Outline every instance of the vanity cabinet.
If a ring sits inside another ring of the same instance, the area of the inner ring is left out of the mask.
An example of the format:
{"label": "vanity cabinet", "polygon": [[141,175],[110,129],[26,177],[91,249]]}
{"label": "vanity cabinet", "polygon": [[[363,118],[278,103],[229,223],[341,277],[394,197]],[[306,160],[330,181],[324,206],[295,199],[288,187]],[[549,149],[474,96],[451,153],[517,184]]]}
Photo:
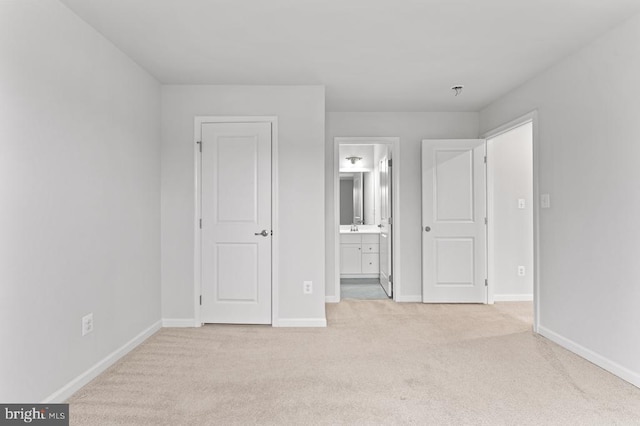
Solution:
{"label": "vanity cabinet", "polygon": [[357,244],[341,244],[341,274],[357,274],[361,273],[361,245]]}
{"label": "vanity cabinet", "polygon": [[340,249],[340,275],[347,278],[379,277],[379,234],[353,234],[341,234]]}

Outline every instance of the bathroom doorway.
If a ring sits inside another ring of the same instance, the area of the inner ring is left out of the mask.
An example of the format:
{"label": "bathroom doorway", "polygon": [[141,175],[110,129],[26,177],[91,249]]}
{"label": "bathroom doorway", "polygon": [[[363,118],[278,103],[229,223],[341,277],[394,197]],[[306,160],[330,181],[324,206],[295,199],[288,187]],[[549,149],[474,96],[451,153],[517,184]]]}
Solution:
{"label": "bathroom doorway", "polygon": [[399,257],[398,233],[399,227],[398,201],[399,172],[393,159],[399,157],[399,138],[389,137],[370,138],[360,137],[337,137],[334,142],[334,197],[336,209],[335,216],[335,296],[331,301],[339,302],[341,298],[358,299],[390,299],[397,300],[400,284],[398,271]]}

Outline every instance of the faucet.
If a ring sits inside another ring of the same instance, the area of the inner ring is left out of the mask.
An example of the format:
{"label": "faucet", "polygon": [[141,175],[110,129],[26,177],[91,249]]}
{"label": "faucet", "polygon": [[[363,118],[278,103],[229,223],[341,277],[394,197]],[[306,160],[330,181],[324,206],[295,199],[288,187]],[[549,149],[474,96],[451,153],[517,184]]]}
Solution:
{"label": "faucet", "polygon": [[358,227],[356,223],[354,222],[356,221],[354,221],[351,226],[350,231],[352,232],[356,232],[358,231]]}

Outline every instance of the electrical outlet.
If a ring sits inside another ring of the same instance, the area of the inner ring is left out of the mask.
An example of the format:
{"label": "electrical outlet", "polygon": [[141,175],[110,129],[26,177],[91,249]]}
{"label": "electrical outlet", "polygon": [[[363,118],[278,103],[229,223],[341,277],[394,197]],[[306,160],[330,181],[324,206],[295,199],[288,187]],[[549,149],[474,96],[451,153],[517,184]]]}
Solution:
{"label": "electrical outlet", "polygon": [[518,276],[525,276],[525,266],[518,266]]}
{"label": "electrical outlet", "polygon": [[312,294],[313,290],[313,286],[312,281],[304,281],[303,284],[303,290],[304,294]]}
{"label": "electrical outlet", "polygon": [[84,336],[87,334],[91,333],[93,330],[93,313],[90,313],[82,317],[82,336]]}
{"label": "electrical outlet", "polygon": [[547,209],[551,207],[550,204],[550,194],[541,194],[541,200],[540,207],[543,209]]}
{"label": "electrical outlet", "polygon": [[525,204],[525,199],[520,198],[519,200],[518,198],[518,208],[521,209],[525,209],[526,203]]}

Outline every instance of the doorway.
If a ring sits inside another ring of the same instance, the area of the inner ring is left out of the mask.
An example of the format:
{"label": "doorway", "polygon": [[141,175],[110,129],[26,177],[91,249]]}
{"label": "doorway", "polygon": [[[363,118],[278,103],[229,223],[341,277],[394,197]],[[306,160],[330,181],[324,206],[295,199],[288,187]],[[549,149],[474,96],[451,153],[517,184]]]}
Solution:
{"label": "doorway", "polygon": [[484,139],[470,140],[424,140],[422,153],[423,193],[423,303],[469,303],[520,302],[529,307],[535,332],[538,322],[538,206],[536,138],[537,115],[534,111],[484,135]]}
{"label": "doorway", "polygon": [[534,117],[527,117],[487,137],[487,215],[489,224],[487,229],[488,259],[487,265],[488,289],[488,303],[496,303],[500,309],[507,310],[521,319],[534,324],[536,330],[535,280],[536,276],[535,259],[535,219],[537,215],[535,191],[534,152]]}
{"label": "doorway", "polygon": [[399,157],[399,137],[339,137],[334,139],[334,155],[335,249],[335,276],[334,297],[327,297],[328,302],[338,302],[343,298],[370,299],[397,299],[400,291],[400,275],[398,270],[400,251],[398,242],[399,228],[399,171],[393,159]]}

